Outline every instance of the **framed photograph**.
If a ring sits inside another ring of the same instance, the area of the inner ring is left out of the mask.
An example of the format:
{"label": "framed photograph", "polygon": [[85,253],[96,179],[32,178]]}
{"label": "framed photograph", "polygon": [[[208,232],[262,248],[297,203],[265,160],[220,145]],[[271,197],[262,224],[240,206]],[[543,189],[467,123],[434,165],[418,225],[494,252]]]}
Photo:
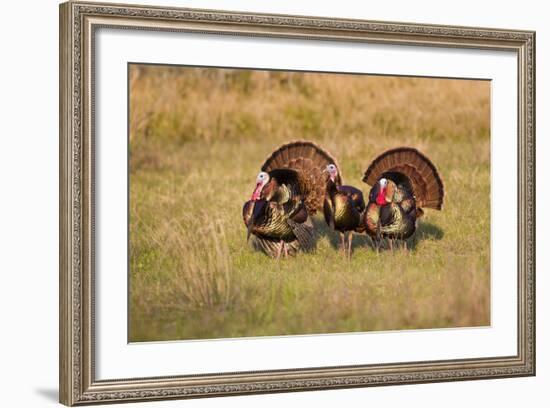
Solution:
{"label": "framed photograph", "polygon": [[141,6],[70,2],[60,5],[60,401],[67,405],[183,398],[523,376],[535,375],[535,32],[524,31]]}

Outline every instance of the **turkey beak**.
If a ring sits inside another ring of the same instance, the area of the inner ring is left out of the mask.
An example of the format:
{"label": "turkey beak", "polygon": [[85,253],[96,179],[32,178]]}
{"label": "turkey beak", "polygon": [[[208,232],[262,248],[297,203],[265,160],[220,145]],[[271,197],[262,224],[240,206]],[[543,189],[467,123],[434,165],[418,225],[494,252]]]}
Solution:
{"label": "turkey beak", "polygon": [[328,173],[329,177],[329,179],[333,182],[335,182],[335,178],[336,178],[334,174],[329,171],[329,170],[325,168],[325,169],[322,170],[323,175],[324,173]]}

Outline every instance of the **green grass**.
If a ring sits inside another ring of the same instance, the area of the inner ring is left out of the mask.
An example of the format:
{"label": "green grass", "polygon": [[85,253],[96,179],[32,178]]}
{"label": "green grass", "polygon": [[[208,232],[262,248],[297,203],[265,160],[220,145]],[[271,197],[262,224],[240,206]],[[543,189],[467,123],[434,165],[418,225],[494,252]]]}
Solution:
{"label": "green grass", "polygon": [[[311,74],[295,74],[132,66],[131,70],[130,221],[130,341],[141,341],[476,326],[490,324],[490,175],[489,88],[488,82]],[[348,262],[337,249],[338,237],[328,229],[318,214],[315,218],[319,238],[316,252],[277,262],[249,248],[241,215],[242,205],[251,194],[257,172],[268,154],[284,142],[304,138],[320,144],[338,158],[346,183],[368,190],[368,186],[361,182],[362,174],[372,159],[386,148],[407,145],[417,147],[434,160],[445,182],[446,198],[442,212],[428,210],[409,246],[413,249],[375,252],[365,236],[355,235],[353,258]]]}

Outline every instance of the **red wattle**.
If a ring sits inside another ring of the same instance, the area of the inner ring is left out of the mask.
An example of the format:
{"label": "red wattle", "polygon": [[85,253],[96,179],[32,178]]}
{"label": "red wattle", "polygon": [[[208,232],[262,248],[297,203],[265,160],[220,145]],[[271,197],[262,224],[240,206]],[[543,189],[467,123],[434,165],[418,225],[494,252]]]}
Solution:
{"label": "red wattle", "polygon": [[386,204],[387,204],[385,196],[385,189],[380,189],[380,190],[377,195],[376,200],[377,205],[382,206]]}
{"label": "red wattle", "polygon": [[252,195],[251,200],[254,201],[259,200],[260,198],[262,187],[263,187],[261,183],[258,183]]}

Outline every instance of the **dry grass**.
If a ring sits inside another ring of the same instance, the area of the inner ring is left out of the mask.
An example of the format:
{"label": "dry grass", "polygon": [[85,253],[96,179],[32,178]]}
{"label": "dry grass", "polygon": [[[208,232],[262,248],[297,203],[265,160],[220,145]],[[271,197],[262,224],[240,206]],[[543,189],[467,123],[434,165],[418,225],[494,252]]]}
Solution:
{"label": "dry grass", "polygon": [[[133,65],[130,74],[130,341],[136,341],[468,326],[490,324],[490,187],[489,82],[477,81],[225,70]],[[365,237],[356,236],[353,259],[348,262],[336,251],[337,239],[317,216],[319,239],[317,251],[278,263],[248,248],[241,213],[242,204],[250,194],[256,174],[267,155],[282,142],[304,138],[321,144],[339,159],[346,182],[367,190],[360,177],[372,158],[385,149],[401,145],[415,146],[426,153],[437,165],[444,180],[447,195],[443,212],[428,211],[412,241],[413,251],[373,252]]]}

